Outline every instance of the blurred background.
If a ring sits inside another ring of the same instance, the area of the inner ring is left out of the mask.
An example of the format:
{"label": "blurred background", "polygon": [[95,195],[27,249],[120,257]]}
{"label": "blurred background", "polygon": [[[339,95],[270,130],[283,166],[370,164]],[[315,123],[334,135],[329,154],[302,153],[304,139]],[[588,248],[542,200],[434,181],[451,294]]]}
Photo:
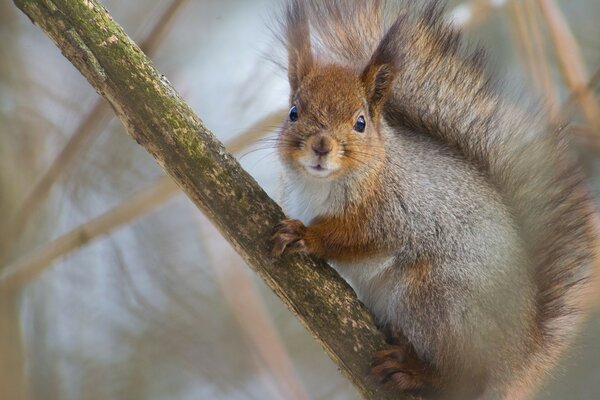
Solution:
{"label": "blurred background", "polygon": [[[128,136],[109,108],[50,41],[8,0],[0,0],[0,275],[0,399],[313,399],[358,399],[356,392],[294,317],[250,270],[202,215],[165,176],[152,158]],[[277,53],[270,29],[278,0],[205,0],[105,0],[109,12],[144,49],[179,92],[273,198],[277,199],[278,162],[273,149],[254,144],[260,137],[272,135],[288,104],[286,75],[267,59]],[[489,49],[492,66],[519,90],[535,91],[544,98],[553,119],[568,118],[575,148],[598,194],[600,174],[600,101],[598,94],[600,55],[600,2],[596,0],[451,0],[448,17],[471,38]],[[553,378],[540,392],[538,399],[600,399],[600,314],[595,311],[584,332]],[[10,290],[1,283],[10,279],[17,283]]]}

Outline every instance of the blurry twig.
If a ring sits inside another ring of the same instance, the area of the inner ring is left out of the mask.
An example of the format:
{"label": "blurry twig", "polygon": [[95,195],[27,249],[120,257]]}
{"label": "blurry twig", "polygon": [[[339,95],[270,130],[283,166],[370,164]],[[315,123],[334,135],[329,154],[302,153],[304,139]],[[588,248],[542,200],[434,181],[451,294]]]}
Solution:
{"label": "blurry twig", "polygon": [[509,14],[513,27],[514,34],[516,37],[517,46],[522,59],[524,60],[527,66],[527,69],[534,83],[534,87],[541,90],[541,85],[539,80],[539,76],[536,74],[535,59],[533,45],[529,38],[527,23],[524,17],[521,2],[513,2],[509,8]]}
{"label": "blurry twig", "polygon": [[284,119],[287,112],[287,110],[278,110],[267,115],[255,123],[241,134],[233,138],[226,143],[227,150],[232,153],[237,153],[264,136],[266,132],[273,130],[274,127],[279,126]]}
{"label": "blurry twig", "polygon": [[471,0],[455,7],[450,13],[448,18],[456,28],[463,30],[469,30],[474,28],[480,24],[491,15],[493,11],[499,9],[511,1],[509,0]]}
{"label": "blurry twig", "polygon": [[554,0],[538,0],[540,6],[544,17],[548,26],[554,46],[561,68],[562,74],[567,85],[576,96],[585,117],[594,129],[600,129],[600,109],[597,102],[588,90],[586,90],[586,85],[588,81],[588,73],[581,54],[577,41],[576,41],[564,16]]}
{"label": "blurry twig", "polygon": [[147,190],[134,196],[125,203],[89,221],[47,244],[37,251],[32,252],[12,264],[8,265],[0,271],[0,283],[13,288],[23,285],[44,271],[51,262],[60,257],[98,237],[109,232],[113,229],[142,215],[162,204],[179,191],[170,178],[165,176],[157,183]]}
{"label": "blurry twig", "polygon": [[[81,156],[94,141],[108,121],[114,117],[113,112],[103,98],[99,98],[89,112],[81,121],[74,132],[57,157],[35,185],[23,202],[6,228],[0,230],[0,261],[8,259],[11,255],[12,247],[16,244],[31,220],[45,200],[53,185],[61,174]],[[140,47],[145,53],[150,54],[154,53],[170,27],[178,12],[188,0],[173,0],[160,16],[142,41]]]}
{"label": "blurry twig", "polygon": [[544,98],[547,102],[551,117],[554,119],[557,114],[557,95],[553,83],[547,56],[542,35],[538,13],[536,11],[534,0],[524,0],[525,15],[530,29],[533,54],[534,54],[533,62],[535,69],[539,75],[540,92],[544,95]]}
{"label": "blurry twig", "polygon": [[510,5],[509,10],[518,49],[527,66],[528,73],[532,80],[534,86],[540,94],[542,94],[546,100],[552,119],[556,118],[557,112],[557,97],[555,92],[542,38],[538,19],[531,0],[525,0],[522,2],[514,2]]}
{"label": "blurry twig", "polygon": [[592,93],[595,88],[600,82],[600,68],[598,68],[594,74],[585,87],[580,89],[576,91],[572,91],[568,98],[564,103],[561,108],[560,116],[565,117],[574,105],[577,101],[580,96],[582,91]]}
{"label": "blurry twig", "polygon": [[210,265],[223,294],[231,309],[243,333],[243,337],[247,339],[250,347],[256,355],[258,365],[263,368],[273,377],[272,382],[267,382],[267,386],[272,390],[274,398],[301,400],[309,398],[296,373],[284,345],[279,336],[268,311],[248,273],[242,269],[241,259],[220,236],[204,217],[200,228],[207,233],[203,237],[216,237],[224,246],[209,246]]}
{"label": "blurry twig", "polygon": [[[18,287],[27,283],[40,274],[55,260],[79,248],[100,236],[149,212],[160,206],[178,192],[179,188],[173,183],[170,177],[164,176],[148,189],[126,200],[122,204],[91,220],[50,242],[41,248],[28,254],[0,271],[0,286]],[[283,119],[284,111],[280,110],[268,115],[253,125],[247,130],[230,141],[227,147],[230,152],[237,153],[252,143]]]}

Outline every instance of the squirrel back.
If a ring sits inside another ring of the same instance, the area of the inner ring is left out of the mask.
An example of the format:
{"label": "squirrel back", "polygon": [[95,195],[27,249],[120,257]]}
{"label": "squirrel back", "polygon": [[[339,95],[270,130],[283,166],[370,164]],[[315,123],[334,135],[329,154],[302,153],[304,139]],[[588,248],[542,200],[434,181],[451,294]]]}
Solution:
{"label": "squirrel back", "polygon": [[[467,49],[461,38],[443,19],[443,1],[429,0],[418,5],[401,2],[393,6],[384,1],[332,0],[291,1],[284,24],[284,42],[289,51],[292,100],[301,83],[298,77],[306,76],[308,65],[318,58],[323,65],[336,64],[370,79],[381,95],[366,94],[383,104],[375,110],[392,130],[414,132],[456,153],[482,175],[499,197],[531,262],[531,279],[535,286],[533,298],[533,323],[527,332],[528,348],[510,389],[503,396],[508,399],[520,398],[536,386],[554,364],[581,324],[593,273],[599,236],[596,224],[595,206],[584,181],[584,177],[568,147],[565,131],[551,128],[542,111],[509,102],[500,89],[501,84],[486,72],[484,51]],[[390,79],[394,82],[387,89],[384,82]],[[374,72],[367,69],[373,65],[377,67]]]}

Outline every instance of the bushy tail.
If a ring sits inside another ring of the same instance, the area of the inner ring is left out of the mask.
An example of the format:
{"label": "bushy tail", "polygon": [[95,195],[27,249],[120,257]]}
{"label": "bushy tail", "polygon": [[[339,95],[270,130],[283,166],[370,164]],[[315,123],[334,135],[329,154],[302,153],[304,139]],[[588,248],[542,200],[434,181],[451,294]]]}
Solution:
{"label": "bushy tail", "polygon": [[403,58],[393,98],[388,107],[388,115],[394,122],[431,135],[458,148],[466,157],[487,173],[510,207],[535,266],[535,281],[538,286],[537,297],[536,332],[531,336],[533,349],[525,379],[538,379],[548,370],[580,325],[587,289],[593,274],[599,238],[596,224],[595,207],[583,177],[568,148],[564,132],[552,130],[541,112],[510,103],[498,92],[498,85],[484,71],[484,58],[481,51],[468,52],[464,49],[459,36],[444,23],[439,2],[430,2],[429,6],[417,14],[413,14],[405,25],[405,38],[421,38],[414,41],[404,40]]}
{"label": "bushy tail", "polygon": [[[538,287],[537,298],[536,331],[531,336],[532,350],[523,380],[538,380],[548,370],[580,325],[586,292],[593,274],[599,237],[596,225],[595,206],[583,180],[583,176],[568,149],[564,132],[550,130],[542,112],[508,102],[498,90],[500,85],[486,73],[483,51],[466,50],[459,36],[443,19],[444,8],[440,1],[428,1],[418,6],[411,2],[401,3],[396,8],[381,1],[367,2],[355,0],[308,1],[312,31],[316,37],[315,43],[341,62],[350,66],[365,64],[390,25],[398,18],[402,19],[394,31],[395,39],[388,41],[398,56],[397,65],[398,73],[392,97],[385,107],[386,116],[390,122],[430,135],[459,149],[464,156],[486,173],[512,211],[535,266],[533,273]],[[526,386],[534,382],[521,382]]]}

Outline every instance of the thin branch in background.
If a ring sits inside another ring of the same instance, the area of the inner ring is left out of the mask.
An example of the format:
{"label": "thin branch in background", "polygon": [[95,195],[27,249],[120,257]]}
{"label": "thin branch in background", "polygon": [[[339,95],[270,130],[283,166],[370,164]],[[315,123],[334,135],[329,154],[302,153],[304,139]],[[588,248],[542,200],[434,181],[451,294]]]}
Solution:
{"label": "thin branch in background", "polygon": [[252,125],[241,134],[228,141],[226,145],[228,151],[232,153],[238,153],[265,136],[265,133],[272,131],[281,124],[287,114],[287,110],[282,109],[273,112],[260,119]]}
{"label": "thin branch in background", "polygon": [[596,130],[600,129],[600,109],[596,100],[590,92],[586,88],[588,80],[588,73],[578,44],[564,16],[554,0],[537,0],[540,6],[551,36],[559,63],[564,81],[572,92],[577,94],[577,99],[581,107],[583,114],[592,128]]}
{"label": "thin branch in background", "polygon": [[509,12],[510,22],[515,40],[516,46],[521,57],[527,68],[528,74],[531,78],[533,83],[533,87],[541,93],[543,89],[543,85],[540,76],[537,72],[536,62],[534,53],[533,44],[529,39],[529,35],[527,23],[524,15],[522,2],[513,2],[509,7]]}
{"label": "thin branch in background", "polygon": [[[18,241],[30,222],[46,199],[53,185],[66,169],[79,159],[99,135],[108,122],[114,118],[114,114],[104,99],[100,97],[89,112],[81,121],[57,157],[35,185],[28,196],[24,200],[12,219],[1,232],[0,249],[0,261],[6,260],[10,257],[14,246]],[[165,9],[142,41],[140,47],[147,55],[154,53],[174,22],[176,16],[187,0],[173,0]]]}
{"label": "thin branch in background", "polygon": [[553,82],[550,68],[547,57],[539,19],[538,11],[533,0],[524,0],[523,5],[525,13],[525,18],[530,29],[531,46],[533,53],[533,59],[534,73],[539,74],[539,79],[540,91],[543,95],[551,117],[553,120],[557,117],[558,97]]}
{"label": "thin branch in background", "polygon": [[258,367],[264,370],[272,377],[265,385],[276,399],[283,399],[304,400],[309,398],[299,379],[283,343],[259,293],[256,286],[246,271],[242,269],[242,259],[237,255],[226,241],[222,239],[218,231],[203,217],[200,226],[204,237],[211,237],[219,241],[208,247],[209,262],[223,295],[230,307],[241,329],[243,337],[247,340],[248,346],[255,354]]}
{"label": "thin branch in background", "polygon": [[169,32],[177,16],[187,2],[189,0],[172,0],[171,2],[157,18],[155,23],[144,28],[142,28],[142,32],[139,36],[141,37],[140,47],[143,52],[149,56],[155,53],[163,41],[165,37]]}
{"label": "thin branch in background", "polygon": [[30,253],[13,264],[8,265],[0,271],[0,283],[11,288],[22,286],[43,272],[52,261],[80,247],[94,239],[109,232],[116,227],[128,222],[154,209],[180,191],[169,177],[163,177],[152,187],[134,196],[126,202],[115,208],[91,220],[49,243],[39,250]]}
{"label": "thin branch in background", "polygon": [[590,144],[597,144],[596,136],[597,132],[595,131],[587,125],[573,123],[569,125],[569,131],[585,140],[593,142]]}
{"label": "thin branch in background", "polygon": [[516,47],[521,58],[526,66],[527,74],[531,79],[533,88],[545,99],[545,105],[550,114],[552,120],[556,119],[558,113],[557,108],[558,101],[551,74],[541,32],[537,13],[531,0],[525,0],[521,2],[512,2],[508,8],[509,22],[513,35]]}
{"label": "thin branch in background", "polygon": [[473,0],[460,4],[457,6],[449,13],[448,18],[456,28],[464,31],[473,29],[484,21],[495,11],[505,6],[511,0]]}
{"label": "thin branch in background", "polygon": [[[140,193],[135,195],[114,208],[91,220],[24,256],[0,271],[0,286],[20,287],[26,284],[43,272],[55,260],[79,248],[100,236],[105,234],[122,225],[142,216],[160,206],[178,192],[179,188],[172,182],[170,177],[161,177],[153,186]],[[268,115],[254,124],[247,130],[230,141],[226,147],[231,153],[237,153],[256,141],[259,137],[264,135],[278,122],[282,121],[283,110],[279,110]]]}
{"label": "thin branch in background", "polygon": [[[578,91],[572,91],[568,98],[561,107],[560,115],[565,119],[571,109],[576,103],[581,94],[582,89]],[[593,94],[596,87],[600,82],[600,66],[596,71],[583,90]]]}

